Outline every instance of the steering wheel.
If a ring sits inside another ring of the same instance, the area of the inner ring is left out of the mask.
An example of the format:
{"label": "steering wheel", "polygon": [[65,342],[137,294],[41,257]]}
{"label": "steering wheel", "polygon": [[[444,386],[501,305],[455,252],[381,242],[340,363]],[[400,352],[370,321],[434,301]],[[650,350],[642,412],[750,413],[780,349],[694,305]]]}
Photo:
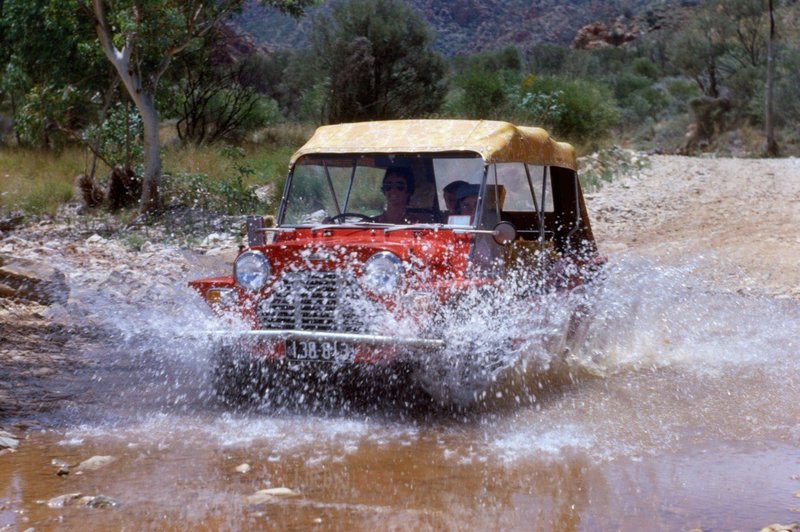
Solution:
{"label": "steering wheel", "polygon": [[361,213],[351,212],[344,212],[332,216],[327,219],[332,223],[341,223],[336,221],[341,219],[343,222],[346,218],[353,217],[358,218],[361,220],[371,222],[372,218],[368,216]]}

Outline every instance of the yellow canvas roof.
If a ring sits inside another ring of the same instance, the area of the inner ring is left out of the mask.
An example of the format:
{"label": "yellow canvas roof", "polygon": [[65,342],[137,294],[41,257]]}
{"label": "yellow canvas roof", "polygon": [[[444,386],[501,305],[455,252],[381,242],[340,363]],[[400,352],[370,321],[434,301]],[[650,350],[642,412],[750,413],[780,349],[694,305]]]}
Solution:
{"label": "yellow canvas roof", "polygon": [[311,154],[380,153],[417,153],[470,152],[479,153],[486,163],[505,162],[524,162],[537,165],[551,165],[577,170],[575,151],[571,145],[553,140],[544,129],[529,127],[520,127],[503,121],[420,119],[352,123],[319,127],[309,141],[291,157],[291,166],[302,156]]}

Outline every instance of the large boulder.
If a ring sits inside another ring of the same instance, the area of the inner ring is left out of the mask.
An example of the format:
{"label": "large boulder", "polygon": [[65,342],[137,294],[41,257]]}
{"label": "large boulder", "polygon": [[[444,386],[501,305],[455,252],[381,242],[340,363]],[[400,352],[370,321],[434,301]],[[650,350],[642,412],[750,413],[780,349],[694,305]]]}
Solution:
{"label": "large boulder", "polygon": [[628,24],[628,21],[621,17],[609,26],[600,20],[589,24],[578,30],[573,42],[573,48],[577,49],[588,50],[614,46],[620,46],[636,40],[640,32],[635,23]]}
{"label": "large boulder", "polygon": [[59,270],[49,264],[21,258],[0,255],[0,297],[7,297],[32,301],[48,305],[55,303],[65,303],[70,295],[65,275]]}

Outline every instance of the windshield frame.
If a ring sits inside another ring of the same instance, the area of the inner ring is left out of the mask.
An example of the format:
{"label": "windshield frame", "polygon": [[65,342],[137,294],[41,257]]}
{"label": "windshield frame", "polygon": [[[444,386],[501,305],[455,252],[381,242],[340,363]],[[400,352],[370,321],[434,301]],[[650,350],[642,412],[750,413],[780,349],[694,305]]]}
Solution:
{"label": "windshield frame", "polygon": [[[364,159],[385,159],[389,161],[409,159],[427,159],[425,165],[432,165],[435,159],[473,159],[479,161],[482,174],[480,185],[482,191],[485,185],[487,165],[479,153],[472,151],[453,151],[447,152],[385,153],[316,153],[302,156],[290,167],[284,187],[277,219],[277,226],[289,228],[317,228],[321,226],[332,227],[416,227],[423,226],[435,228],[450,227],[457,229],[472,228],[477,227],[477,219],[467,226],[446,224],[447,220],[409,224],[395,224],[383,222],[365,221],[336,224],[320,222],[298,223],[286,223],[287,212],[289,208],[291,190],[297,169],[308,159],[321,161],[325,174],[326,186],[331,192],[331,196],[334,201],[336,214],[348,212],[354,183],[359,165],[358,161]],[[331,179],[327,162],[332,160],[349,162],[350,171],[343,203],[337,196]],[[439,184],[431,169],[430,178],[435,191],[431,209],[437,209],[441,214],[443,206],[439,198]],[[383,165],[363,165],[375,168],[383,168]]]}

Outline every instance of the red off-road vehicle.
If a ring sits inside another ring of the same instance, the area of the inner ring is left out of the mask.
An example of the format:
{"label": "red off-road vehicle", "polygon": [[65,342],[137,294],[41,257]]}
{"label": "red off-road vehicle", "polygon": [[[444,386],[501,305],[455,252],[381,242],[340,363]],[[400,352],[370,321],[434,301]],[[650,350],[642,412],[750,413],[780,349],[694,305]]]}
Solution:
{"label": "red off-road vehicle", "polygon": [[[323,126],[292,158],[276,224],[268,228],[261,217],[248,218],[248,246],[241,251],[230,275],[190,282],[220,318],[215,359],[216,394],[228,400],[262,395],[288,374],[301,379],[335,374],[339,370],[403,369],[419,373],[422,386],[441,400],[464,403],[481,398],[507,369],[507,353],[535,349],[561,350],[577,337],[574,308],[560,334],[551,332],[554,313],[546,308],[585,283],[602,261],[597,253],[576,170],[575,151],[570,145],[554,141],[544,130],[494,121],[434,120],[402,120]],[[532,329],[547,329],[548,342],[526,343]]]}

